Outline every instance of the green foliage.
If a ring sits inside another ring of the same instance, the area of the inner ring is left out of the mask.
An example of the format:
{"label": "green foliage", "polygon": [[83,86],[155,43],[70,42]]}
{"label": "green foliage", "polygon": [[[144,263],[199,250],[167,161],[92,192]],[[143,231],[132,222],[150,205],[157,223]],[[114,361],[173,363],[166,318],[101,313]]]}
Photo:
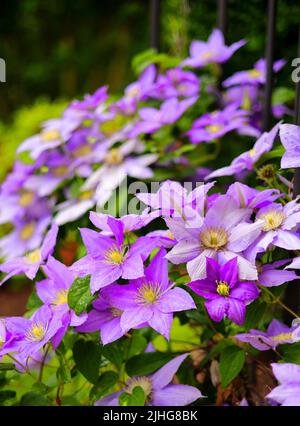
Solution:
{"label": "green foliage", "polygon": [[90,275],[85,277],[76,279],[70,288],[68,294],[68,303],[69,307],[75,311],[78,316],[85,311],[87,307],[94,297],[90,291]]}
{"label": "green foliage", "polygon": [[132,393],[128,393],[124,392],[119,396],[119,402],[120,406],[144,406],[145,404],[146,398],[145,394],[143,390],[140,386],[137,386],[133,388]]}
{"label": "green foliage", "polygon": [[92,341],[87,341],[83,339],[78,339],[80,340],[76,341],[73,347],[73,355],[76,367],[88,381],[96,385],[98,380],[99,371],[101,358],[101,354],[99,345]]}
{"label": "green foliage", "polygon": [[133,357],[127,362],[126,367],[126,371],[129,376],[133,376],[135,375],[142,376],[150,374],[172,359],[173,355],[168,353],[158,352],[150,352],[148,353],[144,353]]}
{"label": "green foliage", "polygon": [[244,351],[239,348],[235,346],[231,345],[224,350],[221,354],[220,359],[220,364],[221,384],[224,389],[239,373],[242,369],[245,361],[245,355]]}

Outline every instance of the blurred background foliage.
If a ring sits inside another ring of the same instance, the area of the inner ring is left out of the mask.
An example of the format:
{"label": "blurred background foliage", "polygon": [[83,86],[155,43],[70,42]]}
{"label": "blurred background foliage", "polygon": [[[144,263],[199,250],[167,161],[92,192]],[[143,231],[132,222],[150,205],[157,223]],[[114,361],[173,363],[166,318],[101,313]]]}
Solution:
{"label": "blurred background foliage", "polygon": [[[112,93],[119,93],[135,76],[131,66],[132,57],[149,48],[149,0],[52,0],[47,2],[40,0],[1,0],[0,31],[0,56],[6,60],[7,83],[0,83],[0,150],[1,160],[0,181],[11,166],[16,146],[25,138],[37,131],[40,122],[51,117],[59,116],[67,101],[93,91],[102,84],[108,84]],[[216,22],[217,0],[163,0],[161,4],[161,29],[162,51],[182,57],[187,54],[190,41],[194,39],[207,39]],[[250,68],[256,60],[264,55],[266,27],[266,1],[258,0],[245,1],[241,0],[228,0],[228,9],[229,13],[227,39],[229,43],[245,38],[249,41],[242,51],[236,54],[225,66],[224,72],[227,76],[234,71]],[[297,29],[300,13],[300,3],[294,0],[278,0],[276,58],[283,57],[289,62],[280,74],[278,85],[292,87],[290,63],[297,53]]]}

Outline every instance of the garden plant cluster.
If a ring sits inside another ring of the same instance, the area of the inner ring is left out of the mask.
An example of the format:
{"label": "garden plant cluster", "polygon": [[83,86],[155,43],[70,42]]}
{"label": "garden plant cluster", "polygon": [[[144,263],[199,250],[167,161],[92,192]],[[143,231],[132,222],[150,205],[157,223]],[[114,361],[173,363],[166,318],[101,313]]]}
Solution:
{"label": "garden plant cluster", "polygon": [[[266,132],[262,128],[263,95],[266,76],[266,60],[258,59],[250,70],[239,71],[224,79],[223,66],[233,54],[241,55],[245,39],[226,46],[221,32],[215,29],[206,41],[192,41],[187,59],[173,57],[150,50],[134,58],[134,65],[139,77],[126,88],[121,99],[109,94],[105,85],[93,94],[72,102],[60,117],[43,123],[40,133],[27,139],[19,146],[14,167],[0,187],[0,223],[5,232],[0,241],[2,284],[9,285],[21,275],[34,283],[25,316],[0,318],[0,405],[184,406],[190,405],[300,405],[300,313],[292,310],[284,298],[287,286],[299,286],[297,271],[300,267],[300,203],[293,196],[293,169],[300,166],[300,128],[293,124],[285,88],[276,88],[272,108],[274,126]],[[286,63],[278,59],[273,65],[275,76]]]}

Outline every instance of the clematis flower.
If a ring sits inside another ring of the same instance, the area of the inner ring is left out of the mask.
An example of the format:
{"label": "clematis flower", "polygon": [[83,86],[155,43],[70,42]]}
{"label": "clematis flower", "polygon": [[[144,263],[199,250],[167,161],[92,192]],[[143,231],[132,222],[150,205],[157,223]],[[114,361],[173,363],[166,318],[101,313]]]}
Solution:
{"label": "clematis flower", "polygon": [[[229,87],[235,85],[254,85],[265,84],[266,80],[266,59],[260,59],[254,64],[254,68],[250,70],[237,72],[223,82],[222,85],[225,87]],[[273,72],[277,72],[285,65],[286,61],[281,59],[274,62],[273,67]]]}
{"label": "clematis flower", "polygon": [[135,387],[141,387],[145,393],[147,406],[184,406],[190,404],[203,396],[199,390],[193,386],[177,384],[170,384],[179,367],[189,354],[183,354],[173,359],[166,364],[150,376],[137,376],[130,379],[126,382],[125,388],[118,392],[116,392],[102,398],[95,403],[96,406],[119,406],[119,396],[124,392],[131,393]]}
{"label": "clematis flower", "polygon": [[266,397],[272,401],[274,401],[283,406],[300,406],[300,365],[289,363],[277,363],[279,364],[272,363],[271,365],[273,373],[280,384],[271,391]]}
{"label": "clematis flower", "polygon": [[269,287],[278,286],[291,281],[298,279],[297,273],[289,271],[285,269],[293,268],[292,263],[283,270],[277,269],[280,267],[289,263],[291,259],[282,259],[284,260],[277,261],[269,264],[265,264],[259,267],[260,271],[259,273],[258,280],[259,284],[264,285],[262,286]]}
{"label": "clematis flower", "polygon": [[195,144],[203,142],[209,142],[223,136],[233,130],[242,128],[247,122],[247,118],[248,112],[237,108],[233,103],[223,110],[212,112],[214,113],[206,113],[195,121],[191,129],[186,133],[192,143]]}
{"label": "clematis flower", "polygon": [[300,127],[295,125],[289,124],[281,124],[279,132],[281,143],[285,147],[286,151],[281,159],[281,168],[293,168],[300,167]]}
{"label": "clematis flower", "polygon": [[68,292],[75,279],[75,274],[66,266],[51,256],[50,256],[46,264],[43,268],[47,278],[40,282],[36,283],[37,294],[44,304],[50,306],[53,311],[61,319],[61,327],[54,339],[54,345],[57,346],[65,333],[68,326],[78,326],[85,322],[87,318],[87,314],[84,313],[78,316],[69,307],[67,302]]}
{"label": "clematis flower", "polygon": [[40,248],[32,251],[23,257],[19,258],[14,258],[6,261],[0,265],[0,271],[7,273],[6,277],[0,282],[0,286],[1,285],[13,276],[16,275],[23,274],[24,273],[29,279],[33,280],[37,273],[41,264],[43,264],[53,252],[55,247],[58,230],[58,226],[54,223],[51,228],[45,237],[43,242]]}
{"label": "clematis flower", "polygon": [[215,178],[221,176],[227,176],[239,174],[245,171],[250,171],[254,169],[254,166],[261,156],[271,150],[279,128],[279,124],[277,124],[268,132],[264,132],[259,138],[254,145],[252,149],[241,154],[233,160],[230,166],[223,167],[218,169],[206,176],[205,180]]}
{"label": "clematis flower", "polygon": [[238,334],[234,337],[242,342],[249,343],[255,348],[262,351],[273,349],[274,350],[278,345],[288,343],[292,343],[296,342],[300,340],[300,325],[294,326],[290,328],[276,319],[273,319],[268,328],[266,332],[259,330],[252,329],[247,333]]}
{"label": "clematis flower", "polygon": [[284,205],[273,203],[260,209],[256,215],[256,219],[264,222],[261,235],[249,246],[246,252],[247,259],[255,259],[257,253],[264,253],[271,244],[287,250],[300,250],[300,238],[293,230],[300,224],[300,205],[296,199]]}
{"label": "clematis flower", "polygon": [[275,189],[267,189],[261,191],[250,187],[240,182],[235,182],[229,186],[226,194],[232,197],[237,203],[241,208],[249,208],[256,209],[264,207],[270,204],[274,201],[282,196],[279,190]]}
{"label": "clematis flower", "polygon": [[295,257],[292,261],[285,269],[300,269],[300,257]]}
{"label": "clematis flower", "polygon": [[67,109],[80,111],[81,110],[86,111],[90,111],[94,110],[108,98],[107,90],[107,86],[102,86],[93,93],[92,95],[88,94],[84,96],[84,99],[80,101],[78,100],[73,101]]}
{"label": "clematis flower", "polygon": [[214,29],[212,33],[209,37],[207,42],[199,41],[193,41],[190,46],[190,56],[182,62],[181,66],[189,66],[195,68],[199,68],[211,63],[223,63],[227,61],[234,53],[237,50],[247,42],[245,40],[241,40],[227,47],[224,42],[224,37],[222,33],[219,29]]}
{"label": "clematis flower", "polygon": [[31,318],[15,317],[9,317],[5,319],[5,324],[7,332],[11,334],[12,338],[7,341],[1,349],[0,354],[13,353],[17,353],[17,355],[24,359],[38,355],[42,347],[47,343],[51,341],[61,326],[61,322],[59,317],[53,314],[49,306],[44,305],[35,312]]}
{"label": "clematis flower", "polygon": [[113,218],[108,218],[108,224],[115,238],[110,238],[97,232],[85,228],[80,230],[83,241],[87,250],[87,255],[74,263],[71,269],[80,276],[91,275],[91,290],[93,294],[100,289],[112,283],[121,277],[125,279],[134,279],[144,276],[144,267],[143,262],[156,246],[156,240],[148,237],[141,237],[134,243],[130,246],[124,243],[124,224]]}
{"label": "clematis flower", "polygon": [[187,99],[180,101],[175,97],[168,99],[161,104],[160,109],[156,109],[151,107],[145,107],[140,109],[139,112],[140,120],[136,123],[131,131],[129,131],[128,136],[129,138],[133,138],[138,136],[142,134],[142,133],[151,134],[160,129],[162,126],[172,124],[177,121],[186,110],[195,103],[198,97],[194,96]]}
{"label": "clematis flower", "polygon": [[156,83],[150,92],[150,95],[155,98],[163,100],[174,97],[188,97],[195,96],[199,94],[200,86],[200,81],[194,73],[190,71],[184,71],[180,68],[173,68],[166,71],[164,75],[161,74],[159,75]]}
{"label": "clematis flower", "polygon": [[217,198],[209,209],[198,229],[190,229],[188,234],[186,228],[178,226],[177,222],[173,228],[174,222],[169,220],[167,224],[178,242],[168,254],[167,257],[172,263],[179,264],[187,261],[187,270],[192,280],[205,278],[206,268],[206,257],[210,257],[222,262],[237,257],[240,278],[244,280],[257,280],[257,271],[255,265],[244,257],[243,253],[250,245],[261,233],[264,222],[261,220],[254,223],[248,222],[252,210],[238,208],[235,202],[231,197],[224,195]]}
{"label": "clematis flower", "polygon": [[127,285],[110,285],[109,290],[108,299],[112,305],[123,311],[120,320],[120,325],[124,333],[125,332],[144,323],[145,323],[168,339],[173,316],[173,312],[194,309],[195,305],[190,295],[185,291],[178,287],[173,288],[175,285],[170,283],[168,277],[168,262],[165,258],[166,250],[161,248],[145,270],[144,277],[132,281]]}
{"label": "clematis flower", "polygon": [[246,306],[259,296],[259,291],[254,282],[241,282],[238,277],[238,266],[236,257],[230,260],[221,266],[213,259],[206,257],[206,278],[194,281],[188,284],[191,289],[207,300],[204,304],[210,316],[214,321],[218,322],[227,317],[239,325],[244,324],[246,310]]}

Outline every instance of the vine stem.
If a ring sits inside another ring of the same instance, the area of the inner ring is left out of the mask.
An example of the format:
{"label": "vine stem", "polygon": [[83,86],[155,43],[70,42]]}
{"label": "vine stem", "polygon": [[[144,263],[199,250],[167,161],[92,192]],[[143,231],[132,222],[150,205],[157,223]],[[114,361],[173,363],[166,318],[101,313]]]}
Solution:
{"label": "vine stem", "polygon": [[272,292],[265,287],[261,285],[259,285],[260,288],[269,295],[273,298],[273,303],[278,303],[281,307],[287,311],[293,316],[297,319],[299,318],[299,315],[298,315],[286,305],[285,304],[285,303],[281,301],[278,297],[274,296]]}
{"label": "vine stem", "polygon": [[38,379],[39,382],[42,382],[43,372],[45,366],[45,362],[48,354],[49,353],[50,345],[48,345],[45,350],[45,352],[42,360],[40,369]]}
{"label": "vine stem", "polygon": [[19,361],[12,355],[10,354],[5,354],[16,363],[22,367],[26,372],[28,374],[34,379],[36,379],[33,374],[29,371],[28,367],[24,365]]}

